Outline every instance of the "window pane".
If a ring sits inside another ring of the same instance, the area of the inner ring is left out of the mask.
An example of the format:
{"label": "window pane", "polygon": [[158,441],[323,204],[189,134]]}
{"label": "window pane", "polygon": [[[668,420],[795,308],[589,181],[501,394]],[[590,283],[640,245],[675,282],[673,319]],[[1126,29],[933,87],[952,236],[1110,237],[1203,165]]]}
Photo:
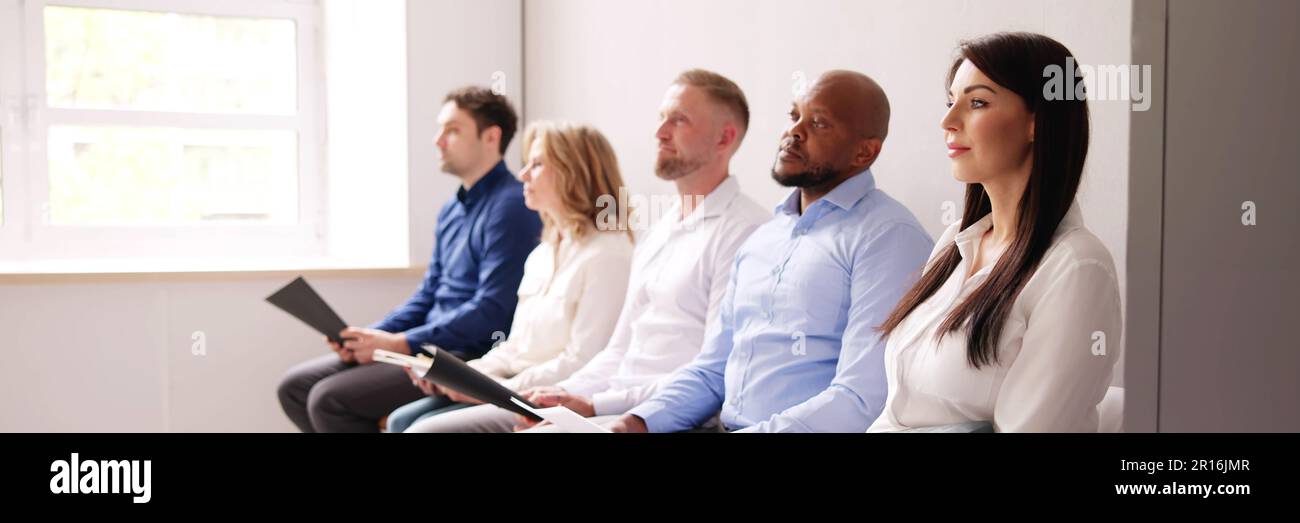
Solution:
{"label": "window pane", "polygon": [[249,221],[270,224],[293,224],[298,222],[297,135],[293,130],[249,131],[107,127],[51,126],[49,133],[50,222],[61,225],[180,225],[211,222]]}
{"label": "window pane", "polygon": [[45,8],[46,70],[48,101],[51,107],[169,111],[212,113],[294,114],[296,110],[296,28],[293,20],[221,17],[120,10],[50,6]]}

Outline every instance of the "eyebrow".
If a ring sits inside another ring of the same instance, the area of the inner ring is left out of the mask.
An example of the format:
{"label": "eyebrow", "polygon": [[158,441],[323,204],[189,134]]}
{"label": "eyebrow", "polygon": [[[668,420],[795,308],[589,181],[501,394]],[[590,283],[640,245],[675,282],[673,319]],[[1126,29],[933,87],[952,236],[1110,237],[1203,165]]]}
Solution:
{"label": "eyebrow", "polygon": [[[967,87],[963,89],[963,94],[969,93],[974,90],[979,89],[985,89],[994,94],[997,94],[997,91],[986,85],[982,84],[974,84]],[[953,93],[949,89],[948,95],[951,99]]]}
{"label": "eyebrow", "polygon": [[805,112],[811,115],[819,115],[825,117],[829,117],[830,114],[831,113],[821,106],[815,106],[809,107],[807,111],[799,111],[799,108],[797,104],[792,104],[791,112]]}

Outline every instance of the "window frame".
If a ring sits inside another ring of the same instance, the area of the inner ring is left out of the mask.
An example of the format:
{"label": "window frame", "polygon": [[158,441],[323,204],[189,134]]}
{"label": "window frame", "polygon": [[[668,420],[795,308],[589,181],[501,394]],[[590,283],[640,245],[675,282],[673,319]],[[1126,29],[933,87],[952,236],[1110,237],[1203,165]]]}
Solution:
{"label": "window frame", "polygon": [[[0,41],[0,63],[0,139],[3,176],[4,220],[0,227],[0,260],[22,262],[49,260],[239,258],[273,257],[278,258],[321,256],[327,251],[326,236],[325,108],[320,3],[314,0],[225,0],[216,3],[191,0],[0,0],[0,30]],[[44,7],[58,6],[158,12],[211,16],[288,19],[295,23],[297,61],[296,110],[293,115],[223,114],[105,109],[50,108],[46,91]],[[49,221],[49,183],[48,132],[51,125],[101,125],[143,128],[156,127],[232,130],[290,130],[297,133],[298,220],[294,226],[232,222],[173,225],[57,225]]]}

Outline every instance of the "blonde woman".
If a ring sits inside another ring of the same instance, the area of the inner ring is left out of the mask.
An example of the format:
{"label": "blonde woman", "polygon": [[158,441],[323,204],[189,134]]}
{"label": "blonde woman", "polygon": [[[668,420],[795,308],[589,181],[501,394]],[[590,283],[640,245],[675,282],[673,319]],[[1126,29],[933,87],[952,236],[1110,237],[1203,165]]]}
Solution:
{"label": "blonde woman", "polygon": [[[521,173],[526,207],[538,212],[543,222],[542,243],[528,256],[518,294],[519,299],[509,338],[470,365],[516,391],[558,383],[583,366],[603,348],[612,334],[626,290],[634,242],[630,230],[601,230],[596,219],[600,214],[620,211],[604,195],[616,195],[623,184],[612,147],[600,132],[589,126],[536,122],[525,131],[523,151],[525,165]],[[478,401],[411,376],[414,383],[430,396],[396,409],[389,417],[389,432],[421,432],[419,422]]]}

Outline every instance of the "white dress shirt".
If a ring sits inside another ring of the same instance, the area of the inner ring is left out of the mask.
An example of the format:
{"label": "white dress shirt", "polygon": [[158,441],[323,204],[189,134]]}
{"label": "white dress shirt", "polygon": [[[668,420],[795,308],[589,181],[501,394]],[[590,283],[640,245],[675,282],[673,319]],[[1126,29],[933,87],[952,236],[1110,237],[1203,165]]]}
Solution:
{"label": "white dress shirt", "polygon": [[967,363],[967,331],[957,330],[936,341],[936,330],[952,310],[988,279],[994,262],[990,262],[968,278],[970,263],[985,232],[992,226],[991,214],[958,233],[959,222],[948,228],[935,247],[930,259],[954,242],[963,258],[947,282],[896,327],[886,345],[885,359],[888,393],[884,410],[868,430],[875,432],[988,420],[998,432],[1095,432],[1098,428],[1097,406],[1105,395],[1122,348],[1122,320],[1120,296],[1111,255],[1098,238],[1085,228],[1076,202],[1063,218],[1042,261],[1015,300],[997,343],[999,361],[976,370]]}
{"label": "white dress shirt", "polygon": [[734,255],[741,244],[757,226],[767,219],[767,212],[742,193],[734,177],[729,176],[684,219],[680,219],[680,199],[652,228],[636,247],[628,290],[616,328],[608,346],[579,371],[559,385],[568,392],[591,397],[597,415],[622,414],[653,394],[659,381],[693,359],[700,352],[706,332],[713,332],[718,328],[719,307],[726,289]]}
{"label": "white dress shirt", "polygon": [[557,247],[554,243],[542,242],[528,255],[518,293],[519,300],[512,323],[510,337],[478,359],[467,362],[471,367],[491,376],[502,378],[502,384],[518,392],[535,386],[554,385],[585,365],[605,347],[614,329],[627,284],[633,250],[632,242],[625,231],[594,231],[580,241],[564,238]]}

